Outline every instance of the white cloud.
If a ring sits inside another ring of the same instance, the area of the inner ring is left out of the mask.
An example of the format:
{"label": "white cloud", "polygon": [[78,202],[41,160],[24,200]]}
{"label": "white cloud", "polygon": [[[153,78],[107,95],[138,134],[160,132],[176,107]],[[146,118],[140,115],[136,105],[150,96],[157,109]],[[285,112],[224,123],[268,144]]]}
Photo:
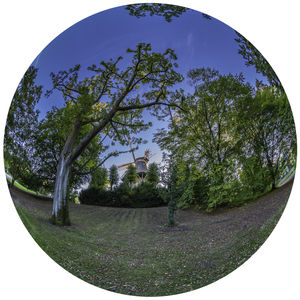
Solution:
{"label": "white cloud", "polygon": [[190,47],[192,46],[193,38],[193,33],[189,33],[187,36],[187,46]]}

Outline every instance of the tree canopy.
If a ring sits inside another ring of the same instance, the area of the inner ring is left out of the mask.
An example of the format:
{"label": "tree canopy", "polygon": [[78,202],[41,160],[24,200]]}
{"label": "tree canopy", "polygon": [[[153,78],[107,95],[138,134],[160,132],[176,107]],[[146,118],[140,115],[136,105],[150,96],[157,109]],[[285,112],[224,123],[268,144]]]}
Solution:
{"label": "tree canopy", "polygon": [[268,62],[260,52],[243,36],[240,33],[236,32],[238,36],[235,40],[238,42],[239,46],[239,54],[241,54],[244,59],[247,66],[253,66],[255,67],[257,72],[262,74],[267,77],[268,80],[270,85],[275,87],[283,91],[283,88],[281,83],[276,74]]}
{"label": "tree canopy", "polygon": [[[250,199],[266,191],[274,188],[283,170],[295,164],[295,145],[296,141],[295,128],[291,112],[286,95],[275,88],[265,86],[261,89],[256,90],[247,83],[241,74],[235,75],[222,75],[216,70],[210,68],[192,69],[188,74],[195,93],[179,97],[182,109],[175,108],[171,113],[171,121],[168,129],[162,129],[156,133],[154,140],[159,144],[162,149],[174,154],[178,172],[178,181],[177,185],[181,192],[178,197],[180,206],[197,205],[210,210],[223,205],[234,205],[233,202],[242,202],[246,199]],[[202,192],[197,189],[197,185],[201,185]]]}
{"label": "tree canopy", "polygon": [[179,6],[172,5],[166,4],[156,3],[146,4],[148,3],[143,3],[141,4],[137,4],[127,5],[126,9],[128,10],[130,15],[135,16],[138,18],[143,17],[144,17],[149,14],[151,16],[155,15],[164,17],[167,22],[171,22],[174,17],[178,17],[183,13],[187,11],[187,8]]}
{"label": "tree canopy", "polygon": [[150,163],[148,169],[146,176],[146,181],[150,183],[150,184],[157,185],[159,182],[159,171],[158,167],[156,163]]}
{"label": "tree canopy", "polygon": [[35,84],[35,80],[37,75],[38,70],[31,66],[24,75],[14,95],[7,118],[4,140],[4,158],[7,171],[12,177],[12,185],[16,179],[20,181],[26,186],[32,181],[37,182],[36,189],[40,183],[38,176],[33,179],[33,172],[31,163],[34,150],[33,144],[35,128],[38,123],[38,116],[39,112],[34,108],[40,99],[42,92],[42,87]]}
{"label": "tree canopy", "polygon": [[109,170],[109,180],[111,189],[112,191],[113,187],[117,185],[119,180],[118,169],[116,165],[112,165]]}
{"label": "tree canopy", "polygon": [[[59,156],[57,167],[52,218],[52,223],[69,223],[68,215],[65,204],[66,194],[71,166],[81,156],[93,139],[100,135],[101,140],[107,135],[113,140],[118,140],[122,145],[128,142],[120,132],[125,131],[136,131],[137,127],[144,128],[148,127],[142,120],[142,109],[152,107],[156,114],[165,107],[177,104],[168,98],[169,92],[169,87],[182,80],[182,76],[175,71],[177,58],[173,50],[169,49],[162,53],[153,52],[150,44],[141,43],[134,49],[127,49],[127,53],[131,55],[131,61],[127,67],[120,69],[118,65],[122,57],[106,62],[101,62],[99,66],[93,65],[87,69],[93,74],[81,80],[79,74],[80,66],[78,65],[66,71],[61,71],[56,74],[51,73],[53,88],[47,92],[48,97],[55,89],[61,93],[65,102],[65,107],[56,111],[63,114],[67,128],[63,130],[66,134],[63,147]],[[135,92],[143,85],[143,94]]]}
{"label": "tree canopy", "polygon": [[[108,159],[129,152],[133,153],[148,138],[142,134],[154,124],[145,115],[156,117],[164,122],[164,126],[154,135],[154,140],[165,153],[160,173],[156,164],[150,164],[144,183],[134,188],[137,197],[154,194],[168,201],[172,200],[171,208],[195,206],[209,211],[221,206],[233,206],[254,198],[274,188],[282,173],[296,163],[296,138],[294,121],[287,97],[276,74],[258,50],[238,33],[239,54],[244,58],[247,66],[252,66],[268,80],[268,84],[257,81],[255,86],[247,82],[242,74],[225,73],[210,67],[193,66],[184,76],[178,72],[177,57],[173,49],[154,51],[149,43],[140,43],[107,60],[90,66],[83,72],[81,65],[77,64],[70,68],[50,74],[52,86],[46,93],[47,97],[54,95],[62,98],[62,106],[50,108],[42,119],[36,107],[42,94],[42,87],[36,84],[37,69],[31,66],[25,74],[14,96],[7,120],[4,153],[6,169],[12,178],[37,191],[53,194],[54,199],[51,220],[55,225],[70,225],[67,203],[73,192],[90,180],[90,189],[103,189],[98,195],[127,196],[127,203],[134,190],[124,183],[120,188],[118,170],[114,164],[107,172],[103,165]],[[160,16],[169,22],[187,12],[186,8],[165,4],[136,4],[126,6],[130,14],[137,17]],[[131,187],[137,182],[136,168],[131,164],[125,177]],[[114,150],[115,145],[122,145],[122,149]],[[111,191],[105,191],[109,181]],[[165,195],[161,196],[160,186]]]}

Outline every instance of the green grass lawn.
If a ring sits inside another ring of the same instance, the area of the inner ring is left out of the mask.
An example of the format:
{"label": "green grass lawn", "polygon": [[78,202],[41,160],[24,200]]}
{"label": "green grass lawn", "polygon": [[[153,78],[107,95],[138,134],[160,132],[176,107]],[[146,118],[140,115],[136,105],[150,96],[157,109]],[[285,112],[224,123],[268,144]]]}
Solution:
{"label": "green grass lawn", "polygon": [[[36,195],[39,194],[35,192],[35,191],[28,189],[19,183],[20,182],[15,181],[14,183],[15,184],[13,185],[19,189],[32,194]],[[10,177],[6,176],[7,182],[8,180],[11,184],[12,180]]]}
{"label": "green grass lawn", "polygon": [[280,180],[278,182],[276,185],[276,187],[280,187],[281,186],[286,182],[292,177],[295,175],[296,167],[295,165],[293,168],[291,168],[289,172]]}
{"label": "green grass lawn", "polygon": [[70,211],[72,226],[68,227],[59,227],[51,225],[48,221],[51,211],[51,201],[38,200],[31,196],[23,194],[19,191],[12,191],[12,196],[21,219],[35,240],[47,254],[68,271],[78,277],[90,283],[102,288],[124,294],[147,296],[159,296],[176,294],[185,292],[202,287],[213,282],[234,270],[252,255],[265,240],[273,229],[282,212],[291,188],[291,183],[271,193],[244,207],[223,210],[212,214],[189,210],[179,210],[176,216],[177,226],[173,227],[167,227],[167,207],[134,209],[90,206],[71,204]]}

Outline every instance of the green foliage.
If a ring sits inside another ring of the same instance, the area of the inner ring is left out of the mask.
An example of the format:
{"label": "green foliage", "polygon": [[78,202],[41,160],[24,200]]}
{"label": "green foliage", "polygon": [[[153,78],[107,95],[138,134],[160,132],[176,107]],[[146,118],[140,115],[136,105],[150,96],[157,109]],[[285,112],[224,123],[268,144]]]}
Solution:
{"label": "green foliage", "polygon": [[179,17],[182,13],[186,12],[187,9],[183,7],[173,5],[157,3],[153,3],[149,4],[143,3],[144,4],[139,4],[127,5],[126,9],[129,10],[129,14],[133,16],[136,16],[137,18],[144,17],[148,14],[151,16],[155,15],[156,16],[160,16],[164,17],[167,22],[171,22],[173,17]]}
{"label": "green foliage", "polygon": [[271,86],[273,86],[277,88],[282,92],[284,92],[283,88],[276,74],[270,65],[260,52],[250,43],[247,39],[237,32],[238,38],[235,39],[239,45],[239,54],[241,54],[245,61],[246,66],[253,66],[255,67],[257,72],[267,77],[269,82]]}
{"label": "green foliage", "polygon": [[239,200],[240,194],[240,183],[236,180],[220,185],[214,185],[210,187],[209,192],[209,198],[208,198],[206,210],[210,212],[216,208],[218,207],[229,206],[233,202]]}
{"label": "green foliage", "polygon": [[105,206],[122,207],[130,207],[134,208],[151,207],[165,205],[165,203],[162,195],[163,191],[159,188],[154,187],[153,185],[146,182],[144,182],[133,188],[132,188],[126,183],[121,183],[118,187],[111,191],[92,187],[81,191],[79,197],[80,203],[84,204],[93,205]]}
{"label": "green foliage", "polygon": [[207,206],[209,194],[210,183],[208,177],[207,177],[200,174],[194,179],[193,191],[194,193],[194,203],[191,205],[200,208],[206,208]]}
{"label": "green foliage", "polygon": [[131,165],[127,168],[124,180],[126,182],[130,185],[132,185],[136,183],[137,181],[138,176],[137,174],[137,170],[135,166],[133,165]]}
{"label": "green foliage", "polygon": [[109,198],[110,194],[105,191],[106,190],[95,188],[97,187],[92,187],[85,190],[82,190],[79,194],[79,200],[81,204],[92,205],[98,205],[109,206],[109,203],[111,203],[111,199]]}
{"label": "green foliage", "polygon": [[[188,74],[191,84],[195,89],[193,94],[183,95],[183,91],[174,95],[182,109],[174,108],[170,113],[170,124],[168,130],[164,129],[157,132],[154,140],[159,144],[161,148],[176,154],[175,158],[177,170],[176,190],[179,191],[177,201],[178,206],[183,208],[192,207],[197,207],[211,211],[217,207],[241,205],[273,189],[283,171],[295,164],[296,156],[296,140],[295,127],[291,110],[286,95],[277,88],[264,86],[256,91],[245,81],[242,75],[222,75],[216,70],[209,68],[192,69]],[[165,183],[168,187],[171,173],[170,169],[161,175],[166,178]]]}
{"label": "green foliage", "polygon": [[133,197],[133,192],[131,188],[128,184],[128,183],[125,182],[121,184],[116,188],[112,191],[110,192],[111,196],[111,203],[107,206],[126,207],[132,207]]}
{"label": "green foliage", "polygon": [[182,191],[181,197],[178,200],[178,207],[182,208],[186,208],[193,207],[202,208],[206,209],[208,204],[209,184],[208,178],[199,174],[191,174],[190,176],[181,187]]}
{"label": "green foliage", "polygon": [[8,113],[4,139],[4,156],[6,171],[12,176],[13,182],[17,180],[26,187],[35,189],[40,182],[39,178],[35,175],[35,167],[32,163],[32,158],[35,152],[34,145],[34,130],[37,125],[39,112],[34,108],[41,96],[42,92],[42,87],[35,84],[35,80],[37,75],[38,70],[31,66],[24,75],[15,93]]}
{"label": "green foliage", "polygon": [[[295,127],[291,110],[285,93],[279,93],[273,88],[266,87],[262,90],[257,92],[255,96],[249,101],[243,104],[240,108],[239,119],[240,121],[236,131],[237,135],[236,137],[244,141],[244,150],[241,154],[241,162],[247,168],[255,168],[257,173],[259,167],[264,177],[263,181],[266,186],[270,184],[274,188],[282,170],[291,165],[295,164],[296,152],[296,136]],[[253,161],[247,161],[250,157]],[[267,173],[264,168],[268,169]],[[254,161],[252,157],[255,157]],[[250,173],[246,170],[250,176]]]}
{"label": "green foliage", "polygon": [[115,185],[117,185],[119,180],[118,169],[116,165],[112,165],[109,170],[109,181],[111,189],[112,190]]}
{"label": "green foliage", "polygon": [[240,178],[244,193],[246,198],[250,199],[252,198],[256,198],[256,196],[264,193],[267,187],[268,187],[272,184],[272,180],[271,176],[267,167],[262,166],[259,158],[255,156],[244,159],[242,162],[242,169],[240,172]]}
{"label": "green foliage", "polygon": [[173,226],[175,225],[175,221],[174,216],[177,209],[176,201],[173,197],[168,203],[168,226]]}
{"label": "green foliage", "polygon": [[157,206],[166,205],[162,196],[162,192],[161,188],[157,188],[150,183],[146,182],[143,182],[137,186],[133,189],[132,202],[133,207],[153,207]]}
{"label": "green foliage", "polygon": [[[104,163],[109,157],[119,155],[118,151],[109,153],[103,158],[98,156],[94,147],[89,148],[95,141],[102,146],[98,154],[104,154],[106,149],[103,145],[103,140],[108,137],[112,146],[117,140],[122,145],[129,145],[130,143],[127,138],[131,134],[147,129],[152,124],[143,122],[143,108],[151,108],[154,114],[159,115],[165,111],[167,107],[174,104],[168,96],[172,91],[168,90],[175,84],[182,81],[183,77],[176,71],[177,65],[175,61],[177,57],[173,50],[168,48],[162,53],[152,51],[151,44],[139,43],[136,47],[127,49],[128,58],[125,63],[121,64],[122,56],[88,67],[88,75],[83,78],[79,75],[81,65],[76,65],[68,70],[60,71],[55,74],[51,72],[52,87],[47,93],[48,97],[55,91],[60,93],[64,100],[63,108],[55,109],[54,115],[63,118],[63,123],[56,123],[58,129],[62,131],[62,147],[57,159],[57,172],[55,178],[55,185],[53,210],[54,214],[57,206],[65,204],[65,186],[64,181],[75,182],[90,173]],[[133,175],[129,180],[132,184],[136,180]],[[141,93],[136,92],[142,86]],[[87,170],[81,171],[83,165]],[[67,174],[63,178],[60,174]],[[65,177],[70,173],[70,178]],[[93,159],[95,154],[97,159]],[[137,143],[141,142],[138,138]]]}
{"label": "green foliage", "polygon": [[[40,121],[34,131],[34,150],[32,165],[35,166],[36,173],[42,181],[42,183],[40,187],[48,192],[53,192],[55,182],[58,163],[68,135],[72,129],[68,114],[67,109],[58,109],[54,108],[46,114],[45,118]],[[80,187],[80,185],[89,180],[90,174],[96,172],[105,159],[103,156],[108,149],[103,143],[101,136],[96,136],[89,144],[82,153],[81,155],[71,167],[69,179],[69,189],[74,190]],[[82,138],[91,129],[92,125],[86,125],[79,133],[77,139]],[[111,153],[113,156],[115,153]]]}
{"label": "green foliage", "polygon": [[[135,16],[138,18],[148,16],[146,15],[155,16],[160,16],[164,17],[167,22],[172,22],[173,18],[177,18],[190,9],[187,8],[173,5],[158,3],[143,3],[141,4],[137,4],[127,5],[126,8],[129,12],[130,15]],[[211,17],[209,15],[202,13],[202,16],[206,19],[211,20]]]}
{"label": "green foliage", "polygon": [[146,181],[151,184],[155,186],[158,184],[159,180],[159,169],[156,163],[151,163],[148,168],[146,176]]}
{"label": "green foliage", "polygon": [[181,191],[179,186],[179,182],[178,165],[176,161],[176,152],[172,153],[168,156],[164,155],[166,172],[168,173],[168,175],[165,182],[167,189],[166,197],[166,201],[168,204],[168,226],[173,226],[175,225],[175,221],[174,216],[177,209],[177,202],[180,197]]}
{"label": "green foliage", "polygon": [[107,186],[108,182],[108,173],[106,169],[104,168],[97,168],[92,174],[92,178],[89,187],[93,187],[101,189],[103,189]]}

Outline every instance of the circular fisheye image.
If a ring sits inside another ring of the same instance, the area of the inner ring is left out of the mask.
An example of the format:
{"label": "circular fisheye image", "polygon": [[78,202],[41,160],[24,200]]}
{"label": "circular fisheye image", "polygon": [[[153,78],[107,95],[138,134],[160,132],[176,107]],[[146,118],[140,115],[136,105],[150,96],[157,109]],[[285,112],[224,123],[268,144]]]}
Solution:
{"label": "circular fisheye image", "polygon": [[166,4],[148,4],[122,6],[93,15],[72,26],[51,42],[36,58],[27,70],[15,91],[7,117],[4,140],[4,159],[7,182],[13,202],[22,221],[38,245],[58,264],[75,276],[97,287],[122,294],[140,296],[168,296],[195,290],[212,283],[232,272],[252,256],[270,235],[284,210],[292,188],[296,165],[296,134],[292,112],[284,89],[272,68],[264,57],[244,36],[213,17],[187,8]]}

